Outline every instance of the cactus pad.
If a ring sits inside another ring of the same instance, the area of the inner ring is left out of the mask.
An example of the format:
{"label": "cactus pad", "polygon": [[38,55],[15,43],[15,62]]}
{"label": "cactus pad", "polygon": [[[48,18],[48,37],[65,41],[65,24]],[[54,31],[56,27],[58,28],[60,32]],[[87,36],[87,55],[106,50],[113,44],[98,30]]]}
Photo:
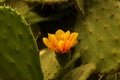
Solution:
{"label": "cactus pad", "polygon": [[40,67],[38,51],[37,46],[33,37],[33,35],[31,31],[29,26],[23,18],[22,16],[12,9],[8,7],[6,7],[0,6],[0,79],[3,80],[42,80],[42,73]]}
{"label": "cactus pad", "polygon": [[85,2],[86,9],[85,7],[85,9],[86,15],[83,21],[82,20],[82,25],[80,25],[80,22],[76,23],[79,31],[81,41],[79,45],[80,46],[76,48],[78,49],[79,47],[81,54],[81,59],[83,63],[84,64],[91,63],[95,64],[97,68],[96,71],[98,73],[104,74],[113,73],[117,72],[120,68],[120,22],[120,4],[119,0],[89,0]]}

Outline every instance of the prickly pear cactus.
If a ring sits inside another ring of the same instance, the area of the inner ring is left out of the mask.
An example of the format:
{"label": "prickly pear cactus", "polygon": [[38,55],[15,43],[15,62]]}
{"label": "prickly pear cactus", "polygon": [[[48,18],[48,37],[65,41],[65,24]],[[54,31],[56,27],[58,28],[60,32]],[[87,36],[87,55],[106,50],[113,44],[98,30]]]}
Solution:
{"label": "prickly pear cactus", "polygon": [[44,76],[44,80],[59,80],[68,72],[72,70],[74,66],[74,62],[81,56],[77,53],[73,56],[69,62],[65,59],[69,56],[64,56],[64,59],[62,55],[62,60],[60,56],[60,59],[62,63],[62,65],[59,60],[58,62],[58,59],[54,51],[52,51],[48,49],[44,49],[40,51],[40,56],[41,66]]}
{"label": "prickly pear cactus", "polygon": [[67,2],[69,0],[24,0],[22,1],[33,2],[44,3],[51,4],[56,3]]}
{"label": "prickly pear cactus", "polygon": [[79,45],[76,49],[80,50],[82,63],[84,64],[91,63],[95,65],[96,66],[96,70],[95,72],[102,74],[102,75],[112,73],[117,73],[120,68],[120,14],[120,4],[119,0],[87,0],[89,1],[85,1],[85,12],[87,16],[85,16],[83,21],[82,22],[82,26],[81,24],[79,19],[78,17],[78,21],[76,24],[77,29],[79,32],[81,41]]}
{"label": "prickly pear cactus", "polygon": [[42,80],[42,73],[40,67],[38,51],[37,46],[33,37],[33,35],[28,24],[26,22],[21,15],[16,12],[12,9],[8,7],[6,7],[0,6],[0,80]]}
{"label": "prickly pear cactus", "polygon": [[[89,77],[88,73],[91,74],[95,69],[95,65],[91,64],[86,64],[88,65],[81,65],[81,66],[74,69],[65,75],[61,80],[86,80],[87,78],[88,77]],[[87,77],[86,78],[86,76],[87,76]]]}
{"label": "prickly pear cactus", "polygon": [[40,56],[41,66],[44,76],[44,80],[51,80],[57,75],[59,70],[61,69],[61,65],[59,64],[55,57],[55,53],[54,52],[47,49],[44,49],[40,51]]}

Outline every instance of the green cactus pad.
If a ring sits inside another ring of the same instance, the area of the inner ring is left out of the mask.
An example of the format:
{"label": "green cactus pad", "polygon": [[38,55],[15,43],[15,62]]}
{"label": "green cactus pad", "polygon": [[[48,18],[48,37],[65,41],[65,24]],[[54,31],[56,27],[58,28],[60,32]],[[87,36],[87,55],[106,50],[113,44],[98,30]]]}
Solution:
{"label": "green cactus pad", "polygon": [[52,80],[57,74],[61,68],[61,66],[58,62],[55,57],[55,53],[54,52],[47,49],[44,49],[40,51],[40,56],[41,66],[44,76],[44,80]]}
{"label": "green cactus pad", "polygon": [[96,65],[97,67],[97,72],[102,74],[113,73],[118,71],[119,68],[120,70],[120,4],[119,0],[89,0],[85,2],[85,13],[86,15],[83,21],[81,26],[80,21],[78,18],[78,23],[76,23],[76,27],[78,27],[78,31],[79,31],[81,41],[79,45],[80,46],[76,48],[79,50],[80,50],[81,55],[81,59],[83,63],[83,64],[92,63]]}
{"label": "green cactus pad", "polygon": [[3,80],[42,80],[42,73],[40,67],[38,51],[36,43],[33,37],[33,35],[31,31],[29,26],[23,18],[22,16],[12,9],[8,7],[6,7],[0,6],[0,79]]}
{"label": "green cactus pad", "polygon": [[[73,69],[75,61],[78,60],[79,56],[80,58],[80,53],[75,53],[71,59],[69,61],[69,56],[70,58],[69,54],[71,53],[69,53],[65,55],[62,54],[61,56],[60,54],[56,55],[58,54],[55,54],[55,52],[48,49],[44,49],[40,51],[40,56],[41,66],[44,76],[44,80],[60,80],[65,74]],[[58,57],[58,56],[59,55],[59,58]]]}
{"label": "green cactus pad", "polygon": [[65,75],[62,79],[63,80],[86,80],[90,75],[90,73],[91,75],[93,71],[94,72],[96,68],[94,64],[87,64],[85,65],[81,65],[81,66],[74,69]]}

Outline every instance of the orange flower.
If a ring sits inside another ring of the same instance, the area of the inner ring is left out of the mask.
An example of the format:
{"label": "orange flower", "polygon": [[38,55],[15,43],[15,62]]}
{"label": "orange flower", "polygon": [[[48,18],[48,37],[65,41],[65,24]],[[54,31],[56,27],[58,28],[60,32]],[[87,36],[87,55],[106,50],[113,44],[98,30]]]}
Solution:
{"label": "orange flower", "polygon": [[78,33],[74,32],[70,34],[70,31],[64,32],[63,30],[59,29],[58,29],[55,34],[56,35],[52,34],[49,34],[48,32],[48,38],[44,37],[43,36],[43,41],[46,46],[52,50],[58,53],[64,54],[62,53],[67,53],[70,49],[71,48],[76,45],[77,41]]}

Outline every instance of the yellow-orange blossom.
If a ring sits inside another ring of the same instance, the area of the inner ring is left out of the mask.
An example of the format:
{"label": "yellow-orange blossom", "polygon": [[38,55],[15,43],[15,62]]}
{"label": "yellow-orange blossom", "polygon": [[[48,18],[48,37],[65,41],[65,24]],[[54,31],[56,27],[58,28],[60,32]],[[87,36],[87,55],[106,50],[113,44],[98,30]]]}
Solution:
{"label": "yellow-orange blossom", "polygon": [[43,41],[46,46],[52,50],[58,53],[59,53],[63,54],[68,52],[69,51],[71,47],[75,46],[75,45],[77,42],[78,33],[76,32],[74,32],[70,34],[70,31],[64,32],[63,30],[59,29],[58,29],[55,34],[56,35],[52,34],[49,34],[48,32],[48,38],[44,37],[43,36]]}

